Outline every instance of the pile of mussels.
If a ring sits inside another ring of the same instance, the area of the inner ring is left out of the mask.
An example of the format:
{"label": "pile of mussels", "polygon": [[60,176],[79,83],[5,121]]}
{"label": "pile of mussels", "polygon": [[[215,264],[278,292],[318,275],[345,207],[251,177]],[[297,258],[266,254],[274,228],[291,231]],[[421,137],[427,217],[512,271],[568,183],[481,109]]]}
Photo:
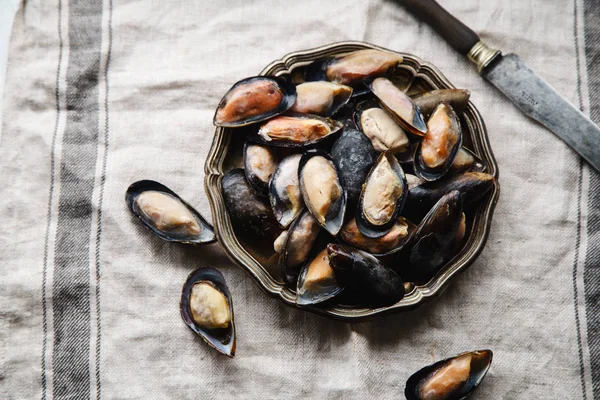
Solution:
{"label": "pile of mussels", "polygon": [[297,85],[282,77],[258,76],[238,81],[223,97],[214,115],[214,123],[245,139],[243,154],[244,169],[232,169],[222,178],[222,188],[227,208],[236,233],[273,242],[284,282],[297,293],[297,305],[313,305],[335,298],[338,303],[371,307],[387,306],[396,303],[416,284],[427,283],[459,251],[465,237],[467,219],[464,211],[475,206],[494,184],[494,176],[484,173],[486,166],[476,155],[463,146],[463,126],[458,115],[468,105],[469,91],[459,89],[434,90],[411,98],[394,83],[394,71],[402,61],[401,55],[377,50],[360,50],[340,56],[317,60],[304,69],[304,82]]}

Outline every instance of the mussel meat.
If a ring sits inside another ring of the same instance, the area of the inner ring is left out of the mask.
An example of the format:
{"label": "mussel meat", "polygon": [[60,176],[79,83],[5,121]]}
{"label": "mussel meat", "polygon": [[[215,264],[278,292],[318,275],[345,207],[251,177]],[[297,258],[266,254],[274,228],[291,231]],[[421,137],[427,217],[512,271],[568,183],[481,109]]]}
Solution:
{"label": "mussel meat", "polygon": [[470,96],[470,91],[463,89],[439,89],[426,92],[416,96],[412,97],[415,104],[420,108],[422,113],[426,116],[429,116],[440,104],[445,103],[449,105],[457,112],[461,112],[467,107]]}
{"label": "mussel meat", "polygon": [[363,235],[372,238],[380,237],[388,233],[397,220],[403,207],[408,192],[408,188],[404,172],[395,157],[389,151],[381,154],[369,173],[363,186],[360,196],[356,220],[358,228]]}
{"label": "mussel meat", "polygon": [[243,79],[234,84],[221,100],[217,108],[213,121],[214,125],[222,127],[240,127],[266,120],[287,111],[294,103],[296,99],[296,89],[294,85],[283,78],[268,76],[260,76]]}
{"label": "mussel meat", "polygon": [[144,180],[133,183],[126,191],[126,202],[132,212],[145,226],[162,239],[168,241],[191,244],[202,244],[215,242],[216,238],[213,228],[197,211],[174,192],[160,183],[150,180]]}
{"label": "mussel meat", "polygon": [[389,306],[401,300],[405,295],[404,283],[400,276],[394,271],[386,267],[375,257],[367,253],[348,246],[337,244],[328,244],[327,249],[329,262],[340,282],[347,290],[352,292],[354,298],[360,305],[375,307]]}
{"label": "mussel meat", "polygon": [[224,278],[220,271],[211,267],[203,267],[191,273],[188,277],[183,287],[180,308],[182,318],[188,327],[202,338],[209,346],[230,357],[234,357],[236,345],[234,319],[232,299]]}
{"label": "mussel meat", "polygon": [[343,124],[337,121],[331,119],[309,114],[300,114],[291,113],[276,117],[262,124],[256,135],[248,136],[252,140],[268,144],[272,146],[285,147],[305,147],[314,145],[334,136],[343,128]]}
{"label": "mussel meat", "polygon": [[296,101],[290,111],[299,113],[314,114],[327,117],[332,115],[347,103],[352,96],[353,90],[351,87],[337,83],[322,81],[316,81],[314,82],[306,82],[301,84],[296,87],[297,95]]}
{"label": "mussel meat", "polygon": [[297,284],[297,299],[296,301],[298,305],[309,305],[321,303],[339,294],[344,288],[339,284],[334,271],[329,263],[327,248],[325,248],[309,263],[304,266],[299,276]]}
{"label": "mussel meat", "polygon": [[356,121],[359,125],[362,131],[370,140],[375,150],[380,152],[389,151],[394,154],[399,153],[403,153],[409,150],[409,140],[403,129],[399,125],[384,109],[377,107],[373,107],[362,109],[360,104]]}
{"label": "mussel meat", "polygon": [[423,116],[418,106],[413,101],[413,100],[398,88],[387,78],[380,77],[375,79],[369,84],[369,88],[380,101],[384,108],[389,111],[391,116],[406,130],[418,136],[424,136],[428,130]]}
{"label": "mussel meat", "polygon": [[298,171],[301,155],[299,154],[294,154],[283,159],[274,173],[269,184],[269,196],[271,207],[276,218],[279,223],[283,228],[287,228],[291,223],[300,213],[304,207],[298,176]]}
{"label": "mussel meat", "polygon": [[306,152],[301,158],[299,168],[300,187],[304,201],[308,209],[322,227],[335,237],[339,231],[343,223],[346,208],[347,194],[344,188],[344,183],[343,179],[339,174],[335,164],[331,156],[323,150],[314,149]]}
{"label": "mussel meat", "polygon": [[343,241],[355,247],[376,255],[384,255],[393,251],[399,251],[408,240],[417,227],[403,217],[399,217],[388,233],[378,238],[370,238],[362,234],[359,230],[356,223],[356,219],[352,219],[343,226],[340,232],[340,236]]}
{"label": "mussel meat", "polygon": [[368,138],[361,132],[355,129],[345,129],[344,131],[334,144],[331,151],[331,155],[335,162],[339,173],[344,181],[350,207],[355,207],[358,201],[363,184],[377,156],[376,152]]}
{"label": "mussel meat", "polygon": [[308,259],[321,230],[321,227],[312,215],[307,210],[303,214],[298,217],[290,227],[280,253],[279,263],[284,281],[292,287],[296,287],[298,275],[302,267]]}
{"label": "mussel meat", "polygon": [[462,147],[457,153],[451,166],[450,167],[449,173],[454,173],[454,174],[471,170],[472,171],[481,172],[485,171],[486,167],[482,160],[478,157],[470,150],[464,147]]}
{"label": "mussel meat", "polygon": [[274,149],[270,147],[247,141],[244,147],[244,169],[248,183],[260,194],[264,196],[268,194],[268,188],[269,182],[279,163],[279,157]]}
{"label": "mussel meat", "polygon": [[414,158],[414,171],[416,175],[425,180],[430,181],[436,180],[440,178],[449,170],[462,143],[462,131],[457,117],[451,107],[446,104],[440,104],[435,110],[427,122],[427,133],[417,147]]}
{"label": "mussel meat", "polygon": [[487,373],[492,363],[493,354],[491,350],[480,350],[460,354],[460,355],[440,361],[419,370],[408,379],[405,389],[406,400],[460,400],[464,399],[477,388]]}
{"label": "mussel meat", "polygon": [[247,182],[245,178],[245,174],[243,169],[233,169],[226,173],[222,180],[222,187],[225,204],[231,220],[233,227],[241,233],[250,237],[274,240],[281,232],[279,225],[265,199],[258,195]]}

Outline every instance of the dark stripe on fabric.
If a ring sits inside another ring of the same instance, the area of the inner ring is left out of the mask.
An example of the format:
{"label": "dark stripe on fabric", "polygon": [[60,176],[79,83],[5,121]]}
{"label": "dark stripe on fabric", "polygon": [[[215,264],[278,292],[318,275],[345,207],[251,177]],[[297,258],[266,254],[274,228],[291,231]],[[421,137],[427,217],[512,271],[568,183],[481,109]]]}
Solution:
{"label": "dark stripe on fabric", "polygon": [[97,331],[96,350],[96,394],[97,400],[101,398],[100,360],[101,352],[101,323],[100,300],[100,284],[101,276],[100,249],[102,230],[102,213],[104,194],[104,190],[106,178],[107,160],[109,148],[109,81],[108,76],[112,50],[112,0],[109,0],[108,9],[108,28],[107,32],[108,40],[108,45],[106,61],[104,68],[105,97],[104,102],[105,121],[104,122],[104,154],[102,162],[102,172],[100,186],[97,220],[96,255],[96,308],[97,312],[96,327]]}
{"label": "dark stripe on fabric", "polygon": [[98,89],[101,55],[102,1],[74,1],[69,3],[69,61],[67,69],[66,100],[67,116],[62,145],[62,159],[60,167],[61,188],[58,206],[53,296],[54,334],[53,373],[54,397],[58,399],[71,398],[90,398],[90,262],[89,257],[92,217],[92,201],[98,145],[98,114],[99,110]]}
{"label": "dark stripe on fabric", "polygon": [[53,202],[55,179],[55,149],[61,110],[60,103],[60,77],[62,69],[63,44],[62,21],[62,1],[58,0],[58,25],[57,29],[59,45],[58,64],[57,68],[55,85],[56,117],[51,144],[50,167],[51,178],[48,199],[47,224],[46,225],[44,247],[44,259],[42,279],[42,300],[43,322],[43,335],[42,358],[41,368],[42,396],[43,400],[47,399],[47,389],[46,368],[47,362],[46,358],[48,325],[47,320],[47,289],[46,285],[49,256],[49,239]]}
{"label": "dark stripe on fabric", "polygon": [[[584,280],[585,300],[587,324],[587,336],[589,344],[593,397],[600,398],[600,173],[590,168],[590,175],[588,200],[587,247],[583,274]],[[588,88],[590,100],[590,116],[595,123],[600,123],[600,3],[596,0],[584,0],[584,22],[586,63],[588,74]]]}
{"label": "dark stripe on fabric", "polygon": [[[579,259],[579,255],[581,242],[581,210],[583,161],[579,156],[578,169],[577,210],[576,219],[577,217],[577,228],[574,257],[573,271],[572,275],[574,299],[574,305],[578,351],[580,374],[580,381],[583,400],[587,400],[585,384],[585,379],[581,333],[581,327],[579,313],[579,300],[577,283]],[[578,105],[581,111],[583,107],[580,70],[581,71],[580,49],[578,37],[578,33],[579,29],[577,15],[578,17],[578,0],[573,0],[573,30],[576,60],[577,74],[577,83]]]}

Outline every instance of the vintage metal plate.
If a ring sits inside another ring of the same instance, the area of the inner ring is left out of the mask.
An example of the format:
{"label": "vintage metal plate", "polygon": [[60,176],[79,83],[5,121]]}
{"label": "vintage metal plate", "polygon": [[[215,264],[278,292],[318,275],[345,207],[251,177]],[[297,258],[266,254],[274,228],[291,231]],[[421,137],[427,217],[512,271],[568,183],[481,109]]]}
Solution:
{"label": "vintage metal plate", "polygon": [[[487,166],[487,172],[495,176],[497,182],[476,209],[468,213],[467,239],[462,249],[443,269],[439,274],[424,285],[417,286],[399,302],[391,306],[378,308],[360,308],[337,305],[302,307],[302,309],[340,320],[354,322],[385,314],[411,309],[439,295],[458,274],[470,266],[483,249],[489,232],[493,213],[499,195],[498,168],[491,149],[483,120],[473,104],[469,103],[468,108],[459,115],[464,132],[464,144],[483,160]],[[276,264],[277,259],[271,245],[246,242],[235,234],[225,206],[221,185],[222,178],[228,170],[242,166],[243,135],[226,128],[217,128],[205,166],[205,186],[210,202],[214,225],[218,240],[226,254],[246,271],[266,293],[281,300],[288,306],[297,307],[295,293],[284,285]],[[292,53],[270,64],[262,71],[260,75],[290,75],[295,82],[300,82],[302,69],[311,62],[320,58],[368,48],[391,50],[363,42],[340,42],[312,49]],[[410,95],[429,90],[454,87],[436,67],[411,54],[399,53],[405,58],[391,79],[398,85],[406,84]]]}

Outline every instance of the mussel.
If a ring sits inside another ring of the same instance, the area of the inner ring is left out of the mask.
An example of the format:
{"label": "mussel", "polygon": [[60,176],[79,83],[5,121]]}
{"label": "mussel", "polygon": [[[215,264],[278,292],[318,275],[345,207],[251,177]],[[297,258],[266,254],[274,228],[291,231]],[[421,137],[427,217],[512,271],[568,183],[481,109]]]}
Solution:
{"label": "mussel", "polygon": [[331,116],[348,102],[352,95],[353,91],[351,87],[337,83],[322,81],[317,81],[313,82],[306,82],[301,84],[296,87],[297,95],[296,101],[289,111],[307,114],[314,114],[327,117]]}
{"label": "mussel", "polygon": [[461,400],[466,398],[471,392],[477,388],[487,373],[492,363],[493,354],[491,350],[480,350],[464,353],[435,363],[423,368],[412,375],[406,383],[405,394],[407,400]]}
{"label": "mussel", "polygon": [[436,181],[423,183],[414,187],[409,191],[407,200],[402,215],[417,223],[424,216],[442,196],[453,190],[457,190],[463,194],[465,205],[472,205],[480,199],[493,187],[495,180],[494,176],[486,173],[476,172],[466,172],[466,173],[455,175]]}
{"label": "mussel", "polygon": [[437,107],[427,122],[427,132],[422,141],[420,141],[416,149],[414,157],[414,171],[417,176],[425,180],[430,181],[436,180],[442,177],[450,168],[462,144],[462,131],[457,116],[450,106],[444,103]]}
{"label": "mussel", "polygon": [[333,236],[337,235],[343,223],[346,209],[347,195],[345,188],[343,179],[339,174],[335,164],[331,156],[323,150],[317,149],[306,151],[300,160],[299,169],[300,186],[305,205],[321,226]]}
{"label": "mussel", "polygon": [[222,127],[240,127],[266,120],[287,111],[294,103],[296,99],[296,87],[284,78],[268,76],[258,76],[244,79],[235,83],[229,91],[224,95],[217,108],[213,121],[214,125]]}
{"label": "mussel", "polygon": [[233,226],[239,232],[250,237],[273,240],[280,234],[281,230],[278,223],[265,199],[258,195],[247,182],[245,178],[245,174],[243,169],[233,169],[226,173],[222,180],[222,186],[225,203],[228,212]]}
{"label": "mussel", "polygon": [[303,210],[304,206],[298,175],[298,171],[301,155],[299,154],[294,154],[283,159],[275,171],[269,184],[269,196],[271,207],[276,218],[279,223],[283,228],[287,228],[290,224],[299,214]]}
{"label": "mussel", "polygon": [[449,173],[459,173],[471,170],[472,171],[481,172],[485,171],[486,167],[483,161],[470,150],[464,147],[462,147],[457,153],[451,166],[450,165]]}
{"label": "mussel", "polygon": [[386,267],[375,257],[367,253],[348,246],[332,243],[327,246],[327,251],[329,262],[340,282],[347,290],[352,292],[353,297],[360,305],[375,307],[388,306],[401,300],[405,295],[404,283],[400,276],[394,271]]}
{"label": "mussel", "polygon": [[408,192],[408,188],[404,172],[397,160],[391,153],[386,152],[381,154],[369,173],[363,186],[360,196],[356,219],[357,227],[363,235],[372,238],[380,237],[388,233],[397,220],[403,207]]}
{"label": "mussel", "polygon": [[442,197],[425,217],[418,226],[409,243],[403,261],[409,261],[402,264],[402,276],[407,280],[418,283],[426,282],[438,273],[441,267],[454,255],[455,245],[463,214],[463,202],[461,194],[455,190]]}
{"label": "mussel", "polygon": [[407,220],[403,217],[399,217],[388,233],[378,238],[370,238],[362,234],[359,230],[356,223],[356,219],[352,219],[343,226],[340,232],[340,238],[346,243],[375,255],[385,255],[391,252],[399,251],[408,240],[416,228],[414,224]]}
{"label": "mussel", "polygon": [[319,234],[321,231],[321,227],[312,215],[307,210],[296,219],[290,227],[287,233],[281,248],[279,263],[282,275],[285,283],[295,288],[299,272],[308,259]]}
{"label": "mussel", "polygon": [[260,195],[268,195],[268,190],[269,182],[279,163],[279,157],[274,148],[247,141],[244,146],[244,171],[248,182]]}
{"label": "mussel", "polygon": [[310,114],[303,114],[289,113],[287,114],[273,118],[261,125],[257,133],[247,136],[250,140],[280,147],[307,147],[312,146],[334,137],[342,130],[343,124],[338,121]]}
{"label": "mussel", "polygon": [[355,94],[361,94],[365,92],[364,83],[364,79],[388,75],[403,61],[403,57],[397,54],[385,51],[369,49],[355,51],[344,55],[319,60],[310,65],[306,70],[305,77],[306,81],[314,81],[325,80],[351,86],[355,88]]}
{"label": "mussel", "polygon": [[409,140],[403,129],[389,113],[383,109],[376,106],[372,106],[369,102],[363,102],[357,106],[355,121],[362,131],[370,140],[375,150],[380,152],[389,151],[394,154],[408,152],[410,143]]}
{"label": "mussel", "polygon": [[201,244],[215,242],[216,238],[213,228],[197,211],[174,192],[160,183],[150,180],[142,180],[132,184],[126,191],[126,202],[132,212],[145,226],[162,239],[168,241],[191,244]]}
{"label": "mussel", "polygon": [[220,271],[211,267],[204,267],[196,270],[189,275],[183,287],[180,308],[182,318],[188,327],[202,338],[209,346],[230,357],[234,357],[236,345],[234,318],[232,299],[224,278]]}
{"label": "mussel", "polygon": [[369,84],[369,88],[380,101],[384,108],[389,111],[391,116],[406,130],[418,136],[424,136],[428,130],[423,116],[418,106],[413,101],[413,100],[398,88],[387,78],[380,77],[375,79]]}
{"label": "mussel", "polygon": [[348,203],[351,207],[355,207],[358,201],[363,184],[371,168],[377,157],[377,154],[368,138],[361,132],[355,129],[346,129],[336,141],[332,147],[331,154],[336,164],[339,173],[342,177],[347,191]]}
{"label": "mussel", "polygon": [[431,115],[437,106],[443,103],[450,105],[456,112],[462,112],[467,107],[470,96],[470,91],[463,89],[439,89],[426,92],[411,98],[425,116]]}
{"label": "mussel", "polygon": [[299,305],[309,305],[321,303],[332,298],[342,292],[344,287],[339,284],[334,271],[329,263],[327,248],[320,251],[312,261],[304,266],[299,276],[297,284],[297,298],[296,303]]}

